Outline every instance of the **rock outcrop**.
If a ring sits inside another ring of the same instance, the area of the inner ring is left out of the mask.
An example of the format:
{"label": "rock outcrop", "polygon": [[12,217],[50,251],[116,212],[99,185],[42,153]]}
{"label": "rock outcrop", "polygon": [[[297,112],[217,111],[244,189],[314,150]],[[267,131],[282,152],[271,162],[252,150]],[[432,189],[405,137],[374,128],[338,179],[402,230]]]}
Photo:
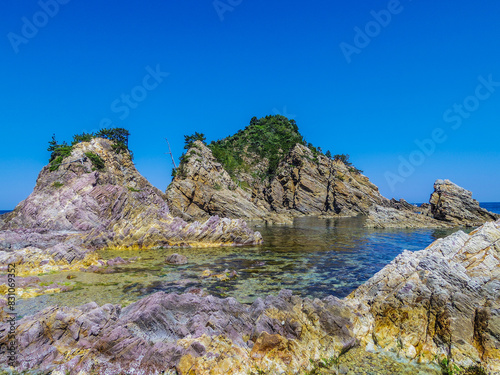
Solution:
{"label": "rock outcrop", "polygon": [[[242,220],[221,219],[217,217],[212,217],[204,223],[188,223],[170,214],[165,195],[149,183],[135,168],[128,153],[124,152],[116,154],[111,141],[95,137],[91,142],[82,142],[74,146],[71,155],[67,156],[57,170],[51,171],[50,166],[45,166],[39,175],[33,193],[12,212],[3,217],[3,223],[0,229],[0,244],[4,250],[19,247],[19,243],[24,243],[30,246],[38,246],[31,240],[38,238],[48,246],[54,245],[53,237],[70,238],[73,243],[95,248],[110,247],[122,247],[143,248],[173,246],[211,246],[257,243],[261,241],[261,235],[250,230]],[[97,170],[88,154],[95,154],[103,161],[104,167]]]}
{"label": "rock outcrop", "polygon": [[436,180],[434,187],[434,191],[430,198],[430,210],[434,218],[455,225],[477,226],[489,221],[493,221],[500,218],[500,215],[488,211],[480,207],[478,202],[472,198],[472,193],[464,188],[460,187],[449,180]]}
{"label": "rock outcrop", "polygon": [[444,239],[438,240],[424,250],[416,252],[405,251],[367,282],[345,299],[358,314],[354,327],[355,335],[368,347],[396,353],[408,359],[429,362],[435,358],[466,367],[482,366],[495,373],[500,373],[500,221],[487,223],[468,235],[460,231]]}
{"label": "rock outcrop", "polygon": [[373,205],[391,206],[391,202],[382,196],[375,185],[371,183],[367,177],[347,166],[341,161],[334,161],[322,155],[313,156],[312,150],[298,143],[279,164],[275,175],[270,179],[256,178],[254,171],[248,173],[240,172],[239,179],[235,182],[218,161],[214,158],[210,149],[198,140],[187,153],[186,161],[182,166],[182,173],[178,173],[168,188],[166,193],[170,208],[174,214],[188,220],[203,219],[215,214],[223,217],[253,219],[264,219],[272,222],[279,221],[278,216],[292,218],[298,216],[310,215],[353,216],[358,214],[367,215]]}
{"label": "rock outcrop", "polygon": [[222,217],[247,219],[264,217],[268,211],[265,206],[260,206],[253,202],[251,192],[243,189],[234,181],[223,167],[213,156],[211,150],[197,140],[187,153],[187,161],[182,165],[182,169],[173,180],[166,192],[169,208],[173,214],[190,221],[206,219],[214,214]]}
{"label": "rock outcrop", "polygon": [[182,173],[178,173],[166,191],[167,200],[173,213],[187,221],[202,220],[216,214],[222,217],[265,220],[271,223],[291,223],[296,216],[351,216],[362,215],[367,217],[365,226],[377,228],[442,228],[458,226],[477,226],[500,217],[481,208],[470,192],[448,181],[437,180],[434,186],[435,190],[430,199],[430,203],[419,207],[410,204],[403,200],[387,199],[380,194],[378,188],[365,176],[339,160],[333,160],[322,155],[314,155],[308,147],[298,144],[285,157],[278,166],[275,175],[266,179],[257,178],[266,167],[266,163],[256,165],[256,171],[238,171],[238,178],[232,178],[222,165],[214,157],[211,150],[200,141],[196,141],[188,151],[182,166]]}
{"label": "rock outcrop", "polygon": [[[275,373],[312,368],[309,360],[331,357],[346,351],[355,345],[356,341],[351,332],[351,323],[344,315],[349,313],[336,298],[330,297],[324,300],[303,300],[284,290],[279,296],[258,299],[250,306],[240,304],[232,298],[220,299],[210,296],[202,297],[191,294],[177,295],[160,292],[145,298],[123,309],[115,305],[105,305],[101,307],[92,302],[79,308],[50,307],[33,316],[20,320],[17,337],[19,345],[18,370],[56,370],[62,373],[110,373],[158,374],[163,372],[186,374],[246,374],[257,368],[266,373]],[[0,346],[5,343],[8,324],[2,324],[0,328]],[[6,356],[1,356],[0,364],[5,365],[7,360]]]}
{"label": "rock outcrop", "polygon": [[[21,319],[16,336],[19,346],[17,370],[59,371],[54,373],[121,373],[154,374],[165,373],[196,374],[301,373],[331,367],[330,372],[350,373],[349,368],[367,367],[365,362],[357,365],[356,361],[371,361],[370,368],[380,368],[383,373],[398,373],[404,360],[409,374],[439,374],[439,367],[467,369],[471,373],[500,374],[500,221],[486,224],[469,234],[460,231],[444,239],[437,240],[426,249],[416,252],[404,252],[367,282],[342,301],[332,296],[321,300],[302,299],[284,290],[276,297],[259,298],[250,306],[241,304],[231,298],[223,299],[186,293],[182,295],[156,293],[124,308],[114,305],[97,306],[94,302],[77,308],[49,307],[35,315]],[[9,323],[0,324],[0,346],[6,344]],[[388,352],[400,359],[390,363]],[[0,359],[1,366],[6,366],[7,357],[3,355]],[[417,363],[430,365],[419,369]]]}

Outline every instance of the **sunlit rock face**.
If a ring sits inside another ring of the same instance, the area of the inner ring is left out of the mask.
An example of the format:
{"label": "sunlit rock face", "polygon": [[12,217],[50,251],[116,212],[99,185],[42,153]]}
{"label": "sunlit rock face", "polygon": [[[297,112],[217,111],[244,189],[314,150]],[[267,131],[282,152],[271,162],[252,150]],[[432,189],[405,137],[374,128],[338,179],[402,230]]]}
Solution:
{"label": "sunlit rock face", "polygon": [[457,225],[476,226],[480,225],[488,221],[493,221],[500,218],[500,215],[488,211],[480,207],[478,202],[472,198],[472,193],[464,188],[460,187],[449,180],[436,180],[434,187],[434,191],[430,199],[430,209],[434,218]]}
{"label": "sunlit rock face", "polygon": [[[147,297],[123,309],[118,306],[108,304],[101,307],[92,303],[77,308],[49,307],[32,317],[25,318],[20,322],[18,339],[20,352],[18,370],[28,369],[55,370],[65,373],[118,373],[156,374],[166,371],[177,371],[182,374],[224,374],[246,374],[257,367],[268,373],[298,371],[311,367],[310,358],[331,357],[349,349],[356,344],[349,318],[350,314],[339,300],[332,297],[322,300],[310,300],[292,296],[291,292],[283,291],[279,296],[256,300],[251,306],[241,304],[231,298],[221,299],[210,296],[202,297],[191,294],[176,295],[160,292]],[[3,324],[0,328],[0,345],[6,338],[4,334],[9,325]],[[2,357],[0,363],[5,364],[6,358]]]}
{"label": "sunlit rock face", "polygon": [[256,219],[278,224],[290,224],[296,216],[366,216],[365,226],[377,228],[442,228],[460,226],[477,226],[500,217],[479,207],[478,202],[472,199],[472,193],[446,180],[437,180],[429,204],[419,207],[410,204],[403,200],[387,199],[381,195],[378,188],[365,176],[341,161],[328,158],[322,155],[314,155],[309,148],[299,144],[295,145],[278,165],[275,176],[262,178],[270,161],[263,159],[260,163],[248,162],[252,167],[247,171],[238,171],[238,178],[233,178],[215,158],[210,148],[197,140],[187,152],[182,167],[166,191],[166,196],[173,214],[189,221],[204,220],[213,215],[231,218]]}
{"label": "sunlit rock face", "polygon": [[[24,243],[28,246],[50,246],[55,244],[52,236],[58,236],[58,240],[67,239],[73,243],[98,248],[106,247],[143,248],[167,246],[191,246],[195,245],[210,246],[258,243],[262,240],[260,234],[250,230],[243,221],[224,219],[213,217],[206,222],[189,224],[182,220],[171,215],[166,200],[165,194],[151,185],[136,169],[127,151],[117,154],[113,148],[110,140],[96,138],[89,142],[83,142],[74,146],[71,155],[67,156],[57,170],[51,171],[49,166],[44,167],[39,175],[33,193],[12,212],[2,217],[0,237],[0,245],[5,249],[20,248],[19,243]],[[104,163],[104,168],[96,169],[91,160],[85,155],[90,152],[99,156]],[[44,243],[36,243],[36,236]]]}
{"label": "sunlit rock face", "polygon": [[416,252],[406,251],[349,296],[346,301],[359,313],[355,323],[355,334],[365,345],[399,353],[406,358],[429,362],[436,358],[449,358],[461,366],[468,367],[481,364],[492,371],[500,371],[500,221],[487,223],[468,235],[460,231],[444,239],[438,240],[424,250]]}
{"label": "sunlit rock face", "polygon": [[214,157],[211,150],[200,141],[196,141],[186,154],[187,158],[182,168],[182,172],[177,175],[167,190],[167,197],[173,213],[188,220],[202,219],[214,214],[232,218],[263,219],[273,222],[296,216],[311,215],[353,216],[368,213],[370,207],[376,204],[390,205],[390,201],[380,195],[377,187],[365,176],[346,166],[343,162],[332,160],[322,155],[314,156],[310,149],[300,144],[295,145],[279,164],[275,175],[270,179],[263,179],[259,177],[266,170],[268,161],[264,160],[254,166],[254,170],[239,173],[244,184],[235,182]]}

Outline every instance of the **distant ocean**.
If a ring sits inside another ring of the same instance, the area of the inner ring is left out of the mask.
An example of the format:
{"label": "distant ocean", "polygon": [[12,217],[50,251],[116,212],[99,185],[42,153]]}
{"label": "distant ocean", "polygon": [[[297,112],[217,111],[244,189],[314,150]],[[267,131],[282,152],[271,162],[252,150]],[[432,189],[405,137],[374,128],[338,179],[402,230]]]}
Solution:
{"label": "distant ocean", "polygon": [[500,202],[483,202],[485,203],[480,203],[480,206],[485,209],[494,213],[500,214]]}
{"label": "distant ocean", "polygon": [[11,210],[0,210],[0,215],[13,211]]}

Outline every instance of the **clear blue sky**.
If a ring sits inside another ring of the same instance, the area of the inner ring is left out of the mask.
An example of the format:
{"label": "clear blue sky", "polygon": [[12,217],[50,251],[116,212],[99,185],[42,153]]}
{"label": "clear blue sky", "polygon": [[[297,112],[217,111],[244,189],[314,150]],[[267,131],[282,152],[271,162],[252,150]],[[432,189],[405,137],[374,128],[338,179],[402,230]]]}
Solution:
{"label": "clear blue sky", "polygon": [[[222,138],[246,126],[252,116],[260,117],[278,112],[295,118],[306,140],[333,153],[347,153],[387,197],[403,198],[413,202],[427,202],[435,178],[447,178],[472,191],[479,201],[500,201],[500,87],[490,81],[500,82],[500,2],[493,0],[474,2],[462,0],[428,1],[325,1],[214,0],[97,1],[61,0],[56,10],[53,1],[7,0],[0,7],[0,72],[1,76],[0,109],[2,144],[0,151],[0,209],[11,209],[32,191],[39,171],[48,161],[47,143],[54,132],[59,140],[70,141],[72,134],[99,130],[102,119],[132,131],[131,142],[138,170],[163,191],[170,181],[171,166],[164,137],[168,137],[177,159],[182,153],[183,135],[203,131],[209,140]],[[419,154],[415,141],[433,137],[442,142],[429,145],[428,155]],[[400,168],[412,153],[415,166],[411,172]],[[146,75],[157,69],[156,80]],[[345,57],[340,43],[346,51],[357,51]],[[359,36],[359,29],[372,36]]]}

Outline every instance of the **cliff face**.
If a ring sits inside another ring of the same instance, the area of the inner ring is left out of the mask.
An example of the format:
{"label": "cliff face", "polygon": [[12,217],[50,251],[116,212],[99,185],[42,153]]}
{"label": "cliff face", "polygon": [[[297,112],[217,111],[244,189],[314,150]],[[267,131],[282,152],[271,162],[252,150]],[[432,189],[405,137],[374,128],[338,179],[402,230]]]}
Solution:
{"label": "cliff face", "polygon": [[370,207],[374,205],[390,206],[391,202],[382,196],[375,185],[371,183],[367,177],[346,166],[343,162],[332,160],[322,155],[314,155],[310,149],[300,144],[295,145],[279,164],[274,175],[270,178],[261,178],[257,172],[267,168],[265,160],[256,170],[240,171],[237,178],[233,180],[220,163],[214,158],[210,149],[198,140],[187,152],[187,159],[182,168],[183,173],[176,176],[166,191],[168,201],[173,213],[189,220],[194,220],[216,214],[226,217],[237,218],[272,218],[277,214],[287,216],[316,215],[336,215],[351,216],[359,214],[368,214]]}
{"label": "cliff face", "polygon": [[[85,245],[95,247],[154,247],[180,245],[213,244],[211,245],[253,243],[261,241],[260,234],[252,232],[243,221],[222,219],[215,217],[202,224],[198,223],[188,224],[182,220],[171,215],[164,194],[149,183],[135,168],[127,152],[118,154],[112,149],[112,142],[101,138],[96,138],[89,142],[83,142],[74,146],[71,155],[67,156],[57,170],[51,171],[49,166],[44,167],[39,176],[33,193],[24,201],[19,204],[14,211],[3,218],[0,235],[0,243],[6,248],[13,246],[10,240],[22,236],[16,240],[27,241],[22,233],[28,231],[30,236],[34,231],[39,237],[41,232],[61,233],[75,241],[76,235]],[[97,169],[88,154],[97,155],[104,163],[103,168]]]}

